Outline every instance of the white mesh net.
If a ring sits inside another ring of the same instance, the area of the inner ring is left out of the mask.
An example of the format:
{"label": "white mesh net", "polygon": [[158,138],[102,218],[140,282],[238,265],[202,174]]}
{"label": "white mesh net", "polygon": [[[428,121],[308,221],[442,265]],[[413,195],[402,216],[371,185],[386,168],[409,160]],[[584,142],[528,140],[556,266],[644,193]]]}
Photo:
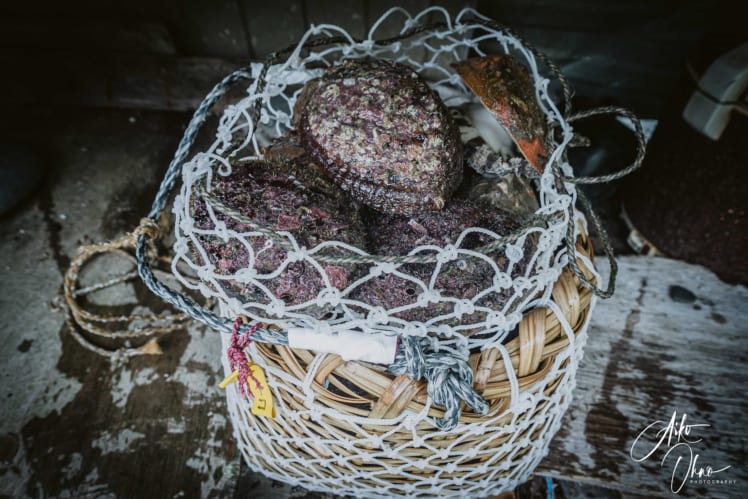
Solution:
{"label": "white mesh net", "polygon": [[[428,275],[410,273],[395,261],[374,258],[367,262],[365,250],[337,241],[326,241],[308,249],[299,244],[290,232],[279,231],[270,238],[265,230],[231,230],[208,202],[213,229],[198,229],[190,213],[196,184],[210,185],[215,175],[228,176],[235,161],[262,158],[262,148],[291,128],[293,105],[305,82],[322,74],[323,68],[348,58],[375,57],[399,61],[419,71],[450,107],[479,102],[449,65],[470,52],[485,56],[485,50],[504,50],[525,63],[532,75],[540,108],[559,131],[549,164],[556,162],[567,176],[572,170],[561,157],[572,136],[571,128],[549,95],[550,80],[541,75],[534,54],[508,33],[473,21],[481,16],[468,9],[452,20],[443,9],[432,8],[413,18],[401,9],[393,9],[375,23],[367,39],[357,43],[341,28],[329,25],[312,26],[289,58],[270,67],[262,92],[255,79],[242,100],[225,108],[214,143],[183,166],[181,190],[174,202],[176,237],[172,270],[183,285],[218,301],[222,316],[242,316],[286,330],[292,327],[327,333],[356,330],[371,334],[430,337],[436,349],[466,358],[473,352],[497,347],[510,385],[509,406],[491,407],[487,415],[466,414],[456,428],[446,432],[435,429],[429,416],[430,402],[419,413],[406,409],[394,418],[374,419],[316,399],[314,386],[331,357],[322,353],[308,359],[304,372],[295,377],[268,360],[274,356],[252,344],[249,357],[264,368],[279,411],[276,419],[256,418],[250,414],[251,402],[239,396],[235,385],[228,388],[228,404],[239,447],[250,467],[275,479],[317,490],[368,497],[457,495],[470,498],[509,489],[524,481],[542,458],[568,404],[585,338],[586,319],[576,335],[550,294],[568,260],[563,244],[568,224],[585,225],[582,217],[569,221],[568,207],[575,202],[574,187],[567,184],[568,193],[558,192],[550,166],[538,181],[540,208],[535,215],[546,216],[547,225],[528,228],[517,241],[502,248],[507,264],[498,266],[494,255],[466,247],[463,243],[473,233],[497,242],[502,236],[481,227],[468,228],[452,245],[414,247],[409,255],[429,255],[433,261]],[[543,306],[554,312],[570,345],[543,368],[538,381],[529,388],[520,386],[504,343],[526,311]],[[470,298],[441,294],[436,282],[450,261],[480,261],[492,269],[493,277]],[[267,285],[293,263],[302,261],[318,274],[319,288],[314,298],[289,305]],[[411,302],[390,310],[354,299],[356,289],[383,275],[395,275],[417,290]],[[202,242],[207,235],[245,247],[249,263],[245,269],[228,275],[211,264]],[[331,279],[327,268],[331,249],[335,255],[362,258],[364,269],[342,286]],[[383,23],[402,22],[401,34],[428,21],[446,24],[383,46],[374,42]],[[285,251],[285,260],[275,271],[262,274],[253,269],[258,254],[277,244]],[[343,37],[344,43],[304,49],[305,42],[319,35]],[[233,292],[224,285],[227,279],[254,290],[253,301]],[[422,320],[406,320],[409,311],[428,306],[440,312]],[[497,307],[487,306],[485,298],[493,293],[508,297]],[[179,270],[184,263],[201,278],[198,284]],[[375,381],[385,368],[365,367]],[[252,111],[259,102],[261,112],[258,124],[252,121]]]}

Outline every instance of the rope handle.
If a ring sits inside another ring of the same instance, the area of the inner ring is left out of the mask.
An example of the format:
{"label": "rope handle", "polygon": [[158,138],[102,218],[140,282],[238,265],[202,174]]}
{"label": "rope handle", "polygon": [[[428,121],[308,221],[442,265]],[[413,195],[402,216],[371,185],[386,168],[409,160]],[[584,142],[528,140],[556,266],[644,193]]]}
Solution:
{"label": "rope handle", "polygon": [[[117,254],[135,262],[132,252],[140,235],[147,235],[153,240],[159,232],[157,224],[151,219],[142,219],[140,225],[133,231],[113,241],[80,246],[65,273],[63,280],[63,293],[62,298],[67,306],[67,321],[71,335],[84,347],[106,357],[131,356],[162,353],[157,341],[158,336],[181,329],[190,316],[184,313],[165,315],[146,315],[142,314],[114,316],[108,316],[91,313],[81,306],[79,298],[93,292],[137,277],[137,273],[130,272],[99,284],[78,289],[80,269],[96,256],[107,253]],[[91,335],[101,338],[130,340],[136,338],[155,337],[138,347],[125,347],[113,350],[107,349],[95,344],[77,331],[73,323]],[[107,324],[131,324],[137,322],[147,324],[139,327],[114,330],[102,327]],[[148,248],[155,253],[155,247]]]}
{"label": "rope handle", "polygon": [[566,120],[570,123],[594,116],[613,114],[623,117],[629,120],[634,128],[633,132],[637,141],[637,151],[634,161],[629,165],[614,173],[600,176],[574,177],[565,176],[563,181],[578,184],[583,184],[587,185],[612,182],[630,174],[641,167],[646,153],[646,140],[640,120],[635,114],[626,108],[615,106],[604,106],[579,112],[571,116]]}
{"label": "rope handle", "polygon": [[[610,275],[605,289],[600,289],[593,280],[588,278],[580,267],[576,257],[576,247],[575,224],[571,223],[567,226],[567,234],[565,239],[568,255],[568,265],[571,271],[585,287],[589,289],[598,297],[606,299],[612,296],[615,290],[618,267],[614,252],[607,233],[600,219],[593,209],[590,202],[581,190],[577,190],[577,197],[588,220],[590,220],[603,245],[603,250],[610,266]],[[568,118],[569,123],[593,116],[611,114],[621,116],[629,120],[634,128],[633,132],[637,141],[637,147],[635,159],[632,163],[618,171],[610,174],[600,176],[576,177],[562,176],[564,182],[586,185],[613,182],[641,168],[646,152],[646,140],[640,120],[628,109],[615,106],[605,106],[579,112]],[[573,206],[569,206],[569,219],[573,221]],[[554,163],[554,172],[560,177],[560,169]]]}

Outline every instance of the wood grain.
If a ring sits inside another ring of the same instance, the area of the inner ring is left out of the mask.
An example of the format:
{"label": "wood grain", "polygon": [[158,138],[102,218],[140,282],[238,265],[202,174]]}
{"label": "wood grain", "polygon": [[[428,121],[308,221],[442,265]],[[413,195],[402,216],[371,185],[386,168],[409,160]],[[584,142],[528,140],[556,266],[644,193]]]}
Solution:
{"label": "wood grain", "polygon": [[674,459],[667,460],[663,469],[660,462],[668,448],[665,444],[649,459],[641,463],[634,462],[629,454],[634,439],[648,425],[657,420],[668,421],[676,411],[679,419],[685,414],[689,424],[709,424],[697,432],[704,441],[691,445],[700,466],[732,467],[714,477],[738,482],[724,485],[687,484],[681,494],[687,497],[747,497],[748,473],[745,467],[748,436],[747,423],[748,401],[743,395],[748,375],[744,367],[748,359],[748,289],[724,284],[706,269],[672,260],[641,257],[625,257],[620,260],[618,287],[613,299],[599,302],[593,314],[585,355],[577,375],[577,385],[572,405],[538,473],[618,488],[625,491],[656,496],[668,496]]}

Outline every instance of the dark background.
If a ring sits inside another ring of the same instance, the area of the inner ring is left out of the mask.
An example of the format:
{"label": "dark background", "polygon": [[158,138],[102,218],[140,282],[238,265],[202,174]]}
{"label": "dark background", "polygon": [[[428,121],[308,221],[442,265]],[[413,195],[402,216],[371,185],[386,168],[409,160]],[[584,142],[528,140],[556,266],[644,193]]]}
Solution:
{"label": "dark background", "polygon": [[[0,63],[4,69],[0,84],[0,104],[5,114],[0,126],[3,142],[46,154],[48,138],[73,127],[78,116],[111,112],[166,113],[177,123],[187,123],[189,115],[215,83],[235,69],[296,42],[310,24],[333,23],[344,27],[355,37],[365,37],[372,24],[391,7],[400,6],[414,14],[430,6],[441,6],[454,15],[467,6],[512,28],[557,64],[573,86],[575,111],[606,105],[625,106],[642,118],[664,120],[678,129],[653,144],[645,170],[654,173],[645,179],[633,178],[636,201],[628,212],[647,237],[667,255],[710,266],[730,282],[748,282],[748,267],[739,256],[748,243],[742,234],[746,222],[744,202],[738,206],[734,186],[745,186],[747,176],[737,169],[726,170],[737,158],[726,150],[742,151],[741,138],[725,147],[700,136],[681,123],[680,114],[696,82],[714,59],[747,39],[741,2],[694,0],[533,0],[465,1],[411,0],[400,2],[377,0],[250,0],[80,1],[56,2],[46,0],[34,2],[6,2],[0,9]],[[634,142],[630,133],[608,116],[574,124],[595,146],[570,159],[578,175],[601,175],[624,167],[633,159]],[[629,230],[621,220],[620,182],[586,189],[601,213],[618,253],[631,252],[625,241]],[[716,185],[716,178],[694,174],[687,178],[682,189],[652,192],[651,185],[667,186],[683,171],[700,172],[705,169],[716,171],[723,185],[712,192],[702,192],[701,185]],[[697,221],[671,207],[690,202],[696,214],[710,199],[732,197]],[[704,240],[700,233],[715,222],[725,227],[713,232],[740,243],[731,250]],[[54,159],[41,158],[47,174],[55,172]],[[719,153],[719,169],[707,164]],[[717,260],[725,262],[719,268],[709,264]],[[658,205],[641,201],[662,200]],[[735,265],[742,269],[733,277]],[[137,223],[137,217],[122,224]],[[673,168],[662,168],[663,160]]]}
{"label": "dark background", "polygon": [[398,4],[413,13],[435,4],[455,13],[467,5],[490,17],[514,28],[530,42],[557,62],[571,81],[578,96],[598,102],[614,102],[629,107],[644,117],[657,117],[695,45],[707,35],[716,38],[726,31],[720,24],[741,23],[737,2],[654,0],[602,1],[590,0],[411,1],[399,2],[368,0],[277,0],[260,2],[248,0],[171,0],[156,2],[142,0],[120,1],[101,0],[56,2],[6,2],[0,9],[0,55],[4,69],[1,98],[6,109],[48,105],[124,107],[166,110],[189,110],[215,80],[235,65],[261,59],[271,51],[296,41],[310,23],[337,23],[347,28],[354,36],[364,36],[373,22],[387,9]]}

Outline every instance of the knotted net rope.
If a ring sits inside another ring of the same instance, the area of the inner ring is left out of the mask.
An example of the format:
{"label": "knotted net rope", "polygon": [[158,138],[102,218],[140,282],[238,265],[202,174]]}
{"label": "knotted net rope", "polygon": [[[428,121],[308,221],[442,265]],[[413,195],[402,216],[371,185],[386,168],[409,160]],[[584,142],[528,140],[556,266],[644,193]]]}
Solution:
{"label": "knotted net rope", "polygon": [[[641,166],[645,142],[638,120],[625,109],[605,108],[571,115],[570,89],[557,67],[507,28],[466,8],[453,20],[445,10],[433,7],[414,17],[396,7],[375,23],[366,39],[358,40],[336,25],[312,26],[298,44],[271,55],[264,63],[247,66],[227,76],[207,95],[194,114],[165,175],[148,217],[155,220],[163,213],[181,175],[182,184],[172,203],[176,241],[171,270],[182,286],[219,302],[219,314],[206,309],[159,281],[151,270],[148,248],[153,234],[140,232],[136,252],[139,275],[154,294],[222,334],[225,349],[236,316],[274,327],[253,327],[249,357],[263,365],[255,343],[288,345],[285,331],[292,327],[331,335],[353,330],[371,334],[398,335],[402,340],[390,372],[428,381],[429,403],[444,408],[444,418],[429,418],[427,409],[416,415],[407,411],[394,418],[371,421],[316,403],[311,388],[324,354],[315,358],[303,382],[290,381],[286,372],[266,365],[270,385],[280,403],[278,425],[286,430],[270,435],[249,416],[247,403],[230,387],[227,398],[239,445],[250,466],[274,478],[316,489],[367,496],[401,494],[416,496],[440,494],[465,482],[464,475],[454,476],[449,473],[483,453],[479,450],[459,450],[460,435],[474,435],[489,431],[507,438],[498,460],[488,456],[473,467],[482,478],[464,487],[466,493],[510,488],[526,478],[545,453],[567,404],[586,333],[575,334],[551,298],[551,287],[567,266],[596,296],[611,296],[617,271],[611,250],[598,219],[574,184],[611,181]],[[305,82],[320,75],[324,68],[348,58],[374,57],[391,59],[410,66],[423,75],[450,107],[477,101],[448,64],[465,57],[469,51],[484,56],[486,42],[524,62],[533,78],[537,100],[553,134],[553,148],[543,173],[536,178],[541,208],[512,234],[503,236],[481,227],[467,228],[452,245],[416,247],[406,255],[380,256],[338,241],[325,241],[312,248],[301,247],[290,233],[261,226],[220,201],[210,190],[214,175],[230,175],[233,161],[263,161],[262,148],[292,127],[292,108]],[[340,445],[350,452],[364,442],[367,450],[356,455],[366,462],[373,460],[385,470],[382,477],[406,473],[409,468],[386,464],[394,457],[407,456],[407,445],[395,450],[366,428],[367,424],[391,424],[393,431],[413,431],[411,446],[429,446],[415,430],[423,420],[456,437],[453,446],[434,448],[434,457],[457,456],[455,463],[444,467],[428,459],[409,464],[436,471],[431,479],[418,478],[400,487],[348,461],[336,462],[338,473],[298,473],[307,458],[286,450],[257,458],[253,449],[267,447],[270,438],[279,447],[290,434],[295,445],[312,448]],[[633,121],[640,148],[633,164],[617,174],[598,178],[575,178],[565,152],[573,138],[572,121],[598,113],[617,113]],[[569,341],[568,352],[557,356],[543,379],[560,381],[551,395],[544,395],[542,379],[533,390],[521,391],[504,343],[525,312],[540,305],[553,311]],[[473,387],[472,371],[467,360],[471,351],[498,349],[511,385],[511,406],[505,411],[495,414]],[[441,295],[434,283],[447,262],[471,258],[482,260],[495,271],[491,284],[471,299]],[[415,285],[421,291],[416,302],[389,311],[351,298],[352,291],[375,277],[392,274]],[[302,261],[316,270],[324,284],[315,298],[290,306],[270,292],[266,284],[289,264]],[[574,249],[580,229],[586,227],[586,219],[575,208],[578,200],[599,232],[612,265],[607,289],[597,288],[598,276],[586,274],[578,265],[581,260],[588,271],[595,267]],[[228,276],[219,273],[206,256],[197,233],[240,242],[249,251],[249,268]],[[229,89],[241,81],[247,82],[247,96],[224,109],[213,144],[187,161],[191,147],[208,114]],[[256,255],[249,242],[259,237],[285,250],[286,260],[274,273],[260,274],[252,270]],[[315,431],[303,432],[309,420],[321,425],[326,416],[344,420],[357,430],[345,441],[328,442]],[[327,263],[367,265],[368,271],[341,291],[332,285],[323,268]],[[190,213],[192,197],[198,195],[206,202],[214,230],[197,229]],[[403,320],[402,313],[431,303],[448,305],[449,311],[423,321]],[[222,284],[228,278],[263,291],[264,296],[252,302],[229,293]],[[512,434],[525,435],[531,423],[517,417],[534,406],[542,425],[531,439],[513,440]],[[377,40],[377,31],[384,21],[399,18],[404,22],[399,36]],[[498,310],[481,305],[479,299],[489,293],[510,290],[512,295]],[[403,265],[416,262],[433,264],[431,276],[420,279],[402,270]],[[462,246],[466,238],[476,232],[492,241],[483,248],[471,249]],[[461,404],[486,417],[479,422],[461,423]],[[249,230],[230,230],[217,214],[237,219]],[[489,254],[501,248],[509,264],[502,270]],[[272,377],[297,384],[298,392],[288,395]],[[560,110],[549,91],[551,84],[559,84],[563,103]],[[530,446],[533,450],[512,462],[513,446]],[[285,396],[305,401],[303,410],[283,404]],[[355,484],[358,476],[380,484],[375,487]],[[180,263],[199,277],[198,283],[182,273]],[[523,257],[530,261],[523,273],[516,270]],[[501,471],[505,476],[499,485],[490,481]],[[468,324],[461,319],[473,313],[478,318]],[[322,317],[318,312],[321,307],[335,312]],[[248,334],[250,324],[239,327],[239,334]],[[514,414],[510,422],[500,416]],[[525,245],[531,237],[537,244]]]}

